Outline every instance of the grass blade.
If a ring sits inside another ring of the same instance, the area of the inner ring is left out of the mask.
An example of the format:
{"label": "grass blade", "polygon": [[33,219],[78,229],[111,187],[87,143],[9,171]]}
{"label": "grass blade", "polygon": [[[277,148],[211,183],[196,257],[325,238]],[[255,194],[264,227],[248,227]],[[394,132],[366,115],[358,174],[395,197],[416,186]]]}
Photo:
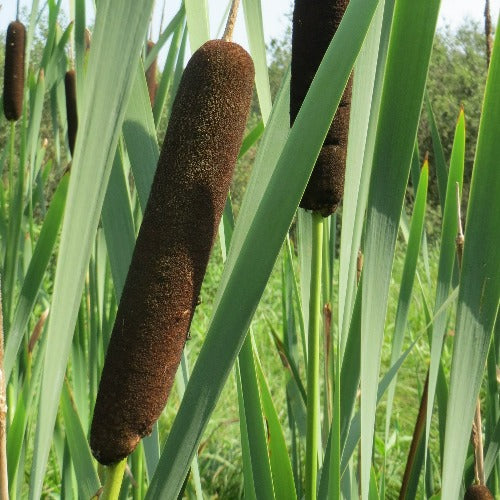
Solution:
{"label": "grass blade", "polygon": [[[411,224],[407,251],[405,259],[398,301],[392,344],[391,359],[390,364],[392,365],[400,355],[402,349],[413,287],[423,231],[426,205],[429,173],[428,163],[425,162],[420,175]],[[386,444],[389,435],[392,407],[396,385],[397,376],[389,389],[386,410],[386,417],[385,436]]]}
{"label": "grass blade", "polygon": [[87,441],[85,433],[82,427],[67,383],[63,387],[61,403],[67,440],[78,484],[78,488],[81,498],[92,498],[100,488],[100,483],[93,462],[92,456]]}
{"label": "grass blade", "polygon": [[[443,219],[436,294],[434,313],[435,314],[432,331],[431,354],[429,373],[428,399],[426,425],[426,446],[429,439],[431,421],[436,385],[442,348],[448,317],[448,308],[439,312],[449,295],[452,279],[455,260],[455,237],[457,233],[458,213],[456,191],[457,183],[462,193],[465,153],[465,121],[463,109],[461,110],[457,124],[453,146],[443,211]],[[440,407],[439,412],[446,410]]]}
{"label": "grass blade", "polygon": [[270,463],[266,439],[266,434],[262,412],[261,398],[257,376],[256,365],[253,353],[251,337],[249,333],[246,337],[239,355],[239,364],[245,414],[245,418],[249,444],[254,488],[257,498],[261,499],[274,499],[275,497]]}
{"label": "grass blade", "polygon": [[267,123],[271,112],[272,104],[266,55],[266,46],[264,36],[262,16],[261,0],[243,0],[246,28],[250,48],[250,52],[255,66],[255,81],[263,123]]}
{"label": "grass blade", "polygon": [[263,411],[266,421],[268,429],[269,451],[273,480],[274,490],[278,492],[277,497],[293,500],[297,498],[293,474],[285,439],[281,425],[259,360],[256,354],[254,356],[260,390]]}
{"label": "grass blade", "polygon": [[438,129],[431,103],[427,91],[425,97],[426,108],[431,130],[431,135],[435,161],[438,185],[438,191],[442,214],[444,210],[446,191],[448,171],[447,170],[445,155]]}
{"label": "grass blade", "polygon": [[193,53],[204,43],[210,38],[210,31],[207,0],[185,0],[184,3],[186,11],[186,15],[190,42],[191,52]]}

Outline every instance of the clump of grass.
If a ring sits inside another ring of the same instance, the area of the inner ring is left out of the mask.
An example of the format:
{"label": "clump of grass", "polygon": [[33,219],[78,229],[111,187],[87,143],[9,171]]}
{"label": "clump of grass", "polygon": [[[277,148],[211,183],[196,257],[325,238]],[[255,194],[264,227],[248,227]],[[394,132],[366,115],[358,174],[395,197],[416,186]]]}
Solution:
{"label": "clump of grass", "polygon": [[[291,75],[290,117],[293,124],[328,46],[339,26],[349,1],[345,0],[323,0],[312,3],[307,0],[296,0],[293,15]],[[343,196],[351,98],[352,92],[352,76],[348,82],[336,114],[331,125],[299,206],[305,209],[319,212],[325,217],[335,212]]]}
{"label": "clump of grass", "polygon": [[25,54],[26,32],[24,25],[17,20],[10,23],[7,31],[5,56],[4,79],[3,104],[5,117],[10,121],[17,121],[22,115],[25,73]]}
{"label": "clump of grass", "polygon": [[187,337],[211,250],[225,203],[252,99],[254,71],[252,60],[246,51],[236,43],[214,39],[206,43],[194,53],[185,70],[179,86],[147,206],[136,244],[106,357],[92,422],[90,441],[94,456],[104,465],[118,462],[132,452],[141,438],[148,434],[164,408],[173,383]]}
{"label": "clump of grass", "polygon": [[68,134],[68,140],[71,156],[73,156],[78,126],[77,98],[76,93],[76,77],[75,70],[71,69],[65,73],[65,85],[66,107]]}

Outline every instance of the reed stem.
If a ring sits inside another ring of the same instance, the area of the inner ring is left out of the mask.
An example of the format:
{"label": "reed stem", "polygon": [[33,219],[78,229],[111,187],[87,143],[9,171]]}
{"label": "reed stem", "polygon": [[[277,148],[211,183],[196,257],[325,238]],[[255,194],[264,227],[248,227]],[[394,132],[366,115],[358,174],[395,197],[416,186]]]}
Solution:
{"label": "reed stem", "polygon": [[313,212],[312,219],[312,251],[309,308],[308,349],[307,388],[307,423],[306,446],[306,500],[312,500],[316,498],[319,425],[319,350],[320,340],[321,296],[322,254],[323,232],[323,218],[319,212]]}
{"label": "reed stem", "polygon": [[240,0],[233,0],[231,6],[227,22],[224,33],[222,39],[225,41],[232,41],[233,32],[236,21]]}
{"label": "reed stem", "polygon": [[115,464],[106,467],[106,481],[101,495],[100,500],[118,500],[124,473],[127,462],[126,458],[121,461]]}

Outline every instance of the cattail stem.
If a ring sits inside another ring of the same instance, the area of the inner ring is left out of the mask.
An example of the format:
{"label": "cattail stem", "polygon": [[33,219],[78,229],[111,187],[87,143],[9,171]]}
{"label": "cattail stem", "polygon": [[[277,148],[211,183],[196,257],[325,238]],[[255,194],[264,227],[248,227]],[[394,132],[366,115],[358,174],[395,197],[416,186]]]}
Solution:
{"label": "cattail stem", "polygon": [[115,464],[106,467],[106,481],[101,495],[100,500],[115,500],[119,498],[120,491],[124,473],[127,462],[126,458],[121,461]]}
{"label": "cattail stem", "polygon": [[309,307],[308,352],[307,383],[307,422],[306,445],[306,500],[316,499],[318,445],[319,427],[319,347],[321,308],[321,285],[323,228],[322,215],[315,211],[312,215],[312,250]]}
{"label": "cattail stem", "polygon": [[[9,227],[9,238],[6,247],[6,262],[10,262],[4,277],[5,284],[3,290],[5,295],[2,303],[5,320],[4,326],[6,331],[9,331],[12,314],[14,299],[14,292],[16,281],[16,265],[14,265],[16,255],[19,247],[20,223]],[[25,184],[25,178],[23,166],[19,164],[18,171],[17,185],[15,181],[14,173],[16,169],[16,162],[17,156],[15,148],[15,122],[11,122],[10,158],[9,159],[9,187],[11,214],[12,220],[22,221],[23,204],[17,201],[21,199],[24,192]],[[11,234],[10,229],[13,229]]]}
{"label": "cattail stem", "polygon": [[11,198],[11,207],[12,205],[14,195],[15,197],[14,188],[14,173],[15,167],[14,163],[15,155],[15,126],[16,122],[11,120],[10,129],[10,134],[9,169],[9,191]]}
{"label": "cattail stem", "polygon": [[231,6],[227,22],[224,33],[222,39],[225,41],[232,41],[233,32],[236,21],[240,0],[233,0]]}
{"label": "cattail stem", "polygon": [[16,20],[19,20],[20,4],[20,0],[17,0],[16,11]]}
{"label": "cattail stem", "polygon": [[490,4],[489,0],[485,0],[485,5],[484,15],[485,21],[485,28],[486,50],[486,56],[487,70],[489,67],[491,58],[492,48],[492,24],[490,8]]}

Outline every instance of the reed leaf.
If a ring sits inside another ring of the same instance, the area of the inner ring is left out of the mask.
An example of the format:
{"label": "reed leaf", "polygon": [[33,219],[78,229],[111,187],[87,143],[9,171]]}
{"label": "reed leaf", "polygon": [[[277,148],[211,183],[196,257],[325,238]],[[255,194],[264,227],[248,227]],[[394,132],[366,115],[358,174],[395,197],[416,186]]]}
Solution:
{"label": "reed leaf", "polygon": [[363,500],[368,499],[376,404],[376,390],[380,367],[380,355],[382,345],[390,279],[397,233],[416,135],[433,40],[439,9],[439,1],[427,0],[416,2],[409,0],[396,0],[388,53],[374,153],[366,224],[365,259],[363,273],[361,373],[361,427],[362,431],[361,448],[361,491]]}
{"label": "reed leaf", "polygon": [[500,267],[498,263],[498,253],[500,246],[500,195],[500,173],[496,165],[500,152],[500,142],[497,135],[497,118],[500,111],[500,37],[496,37],[486,88],[481,119],[468,208],[457,311],[456,329],[447,413],[443,470],[442,498],[456,498],[459,493],[471,426],[493,328],[498,311],[500,296]]}
{"label": "reed leaf", "polygon": [[129,76],[135,69],[152,7],[152,0],[129,2],[125,6],[116,0],[99,4],[85,87],[85,96],[68,194],[68,202],[63,225],[59,257],[56,272],[52,308],[47,333],[47,349],[42,379],[41,394],[30,483],[30,498],[36,499],[40,497],[64,375],[84,282],[84,275],[90,256],[92,243],[98,223],[106,187],[127,102],[133,82]]}

